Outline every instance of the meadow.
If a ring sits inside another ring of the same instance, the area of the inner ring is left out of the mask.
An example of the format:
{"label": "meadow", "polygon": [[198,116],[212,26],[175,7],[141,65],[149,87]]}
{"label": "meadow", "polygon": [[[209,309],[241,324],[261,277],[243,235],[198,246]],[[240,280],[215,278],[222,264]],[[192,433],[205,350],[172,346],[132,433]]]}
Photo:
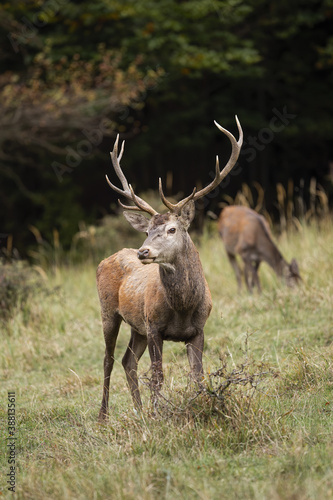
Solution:
{"label": "meadow", "polygon": [[199,393],[189,380],[189,371],[184,344],[166,342],[164,348],[165,385],[159,411],[152,413],[147,379],[149,375],[149,357],[146,351],[139,365],[144,410],[141,415],[134,411],[121,362],[129,337],[129,327],[122,325],[116,350],[116,361],[111,379],[110,416],[105,426],[98,424],[97,419],[102,393],[104,344],[95,281],[96,263],[93,256],[87,256],[86,262],[69,265],[55,262],[48,268],[37,267],[45,286],[35,290],[24,304],[18,304],[1,325],[1,372],[0,405],[1,425],[0,494],[6,498],[13,494],[7,490],[8,458],[8,392],[15,392],[15,499],[56,500],[114,499],[129,500],[177,499],[210,500],[220,499],[293,500],[333,498],[333,243],[333,225],[330,217],[297,226],[298,230],[286,232],[277,240],[285,259],[297,258],[304,283],[297,289],[287,289],[264,263],[260,268],[263,295],[237,294],[236,281],[220,240],[213,228],[196,240],[213,299],[213,310],[206,324],[204,358],[205,390]]}

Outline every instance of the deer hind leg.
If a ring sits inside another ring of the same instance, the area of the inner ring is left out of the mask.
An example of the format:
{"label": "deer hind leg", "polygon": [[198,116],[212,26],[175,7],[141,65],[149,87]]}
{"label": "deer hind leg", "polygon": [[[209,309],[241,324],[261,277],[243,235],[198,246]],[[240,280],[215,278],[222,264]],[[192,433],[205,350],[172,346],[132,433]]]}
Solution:
{"label": "deer hind leg", "polygon": [[145,350],[147,346],[147,339],[145,336],[141,335],[135,330],[132,327],[131,332],[131,338],[128,346],[124,356],[122,362],[124,368],[134,404],[137,409],[140,410],[142,409],[142,403],[139,390],[138,383],[137,370],[138,362]]}
{"label": "deer hind leg", "polygon": [[187,354],[192,374],[195,381],[199,383],[203,380],[203,375],[204,377],[203,370],[202,360],[204,341],[204,334],[202,330],[199,334],[194,337],[188,342],[186,342]]}
{"label": "deer hind leg", "polygon": [[109,390],[110,382],[110,378],[113,367],[114,361],[114,353],[119,330],[122,319],[118,314],[114,316],[103,319],[103,330],[105,341],[106,349],[105,347],[104,368],[104,373],[103,396],[100,410],[99,415],[99,420],[103,421],[107,418],[108,410]]}
{"label": "deer hind leg", "polygon": [[240,292],[242,287],[241,276],[242,275],[241,270],[237,262],[235,255],[228,252],[227,253],[230,263],[234,270],[237,281],[238,288],[238,292]]}

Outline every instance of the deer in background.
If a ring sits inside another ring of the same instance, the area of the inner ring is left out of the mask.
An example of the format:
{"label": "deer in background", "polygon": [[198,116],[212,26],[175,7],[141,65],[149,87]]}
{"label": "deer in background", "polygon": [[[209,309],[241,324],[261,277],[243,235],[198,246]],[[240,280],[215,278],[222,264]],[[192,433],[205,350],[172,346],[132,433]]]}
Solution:
{"label": "deer in background", "polygon": [[283,277],[289,286],[293,286],[301,280],[298,265],[294,258],[289,265],[273,242],[269,226],[265,218],[248,207],[240,206],[228,206],[223,209],[218,220],[218,231],[223,241],[230,262],[234,270],[236,276],[239,292],[241,289],[241,277],[242,273],[236,258],[236,254],[240,255],[244,263],[244,274],[246,286],[251,294],[254,286],[256,285],[260,293],[261,289],[258,273],[260,263],[264,261],[268,263],[279,277]]}
{"label": "deer in background", "polygon": [[[102,261],[97,270],[97,285],[101,308],[102,321],[105,344],[103,397],[98,419],[102,421],[107,417],[110,380],[114,362],[114,353],[120,325],[123,320],[131,326],[131,337],[122,361],[135,407],[140,411],[142,404],[138,384],[137,370],[138,362],[148,345],[152,373],[150,385],[154,405],[163,382],[162,358],[163,342],[169,340],[185,343],[192,376],[199,383],[203,377],[202,357],[204,342],[204,326],[212,307],[212,301],[208,285],[205,279],[199,255],[188,233],[188,229],[195,214],[195,201],[203,197],[216,188],[233,167],[238,159],[243,139],[242,129],[236,116],[239,135],[238,142],[231,133],[215,122],[216,126],[229,138],[232,146],[231,157],[221,172],[217,156],[215,177],[209,185],[197,192],[195,188],[192,194],[175,204],[166,199],[163,192],[161,179],[159,179],[159,191],[162,202],[170,211],[160,215],[145,201],[135,194],[133,189],[126,179],[120,166],[121,159],[124,149],[124,141],[118,157],[118,135],[111,156],[112,163],[116,174],[122,185],[121,189],[112,184],[106,175],[110,187],[135,205],[126,206],[119,202],[125,210],[124,215],[133,228],[146,233],[147,237],[139,250],[123,249]],[[141,213],[133,213],[133,211],[148,213],[152,218],[148,219]]]}

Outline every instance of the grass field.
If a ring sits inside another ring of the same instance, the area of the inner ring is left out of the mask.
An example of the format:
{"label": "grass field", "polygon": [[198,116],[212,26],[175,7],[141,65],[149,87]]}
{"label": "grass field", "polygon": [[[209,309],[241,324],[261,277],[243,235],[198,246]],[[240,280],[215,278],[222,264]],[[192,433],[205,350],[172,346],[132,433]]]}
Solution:
{"label": "grass field", "polygon": [[[261,296],[236,293],[236,282],[218,236],[205,234],[199,248],[206,276],[211,289],[214,307],[205,329],[204,364],[208,391],[194,398],[196,389],[189,384],[187,359],[183,344],[164,343],[165,401],[158,415],[152,415],[148,390],[144,383],[144,375],[149,369],[148,353],[144,354],[139,366],[142,393],[145,410],[141,416],[134,412],[121,361],[129,336],[128,327],[122,327],[116,351],[116,361],[111,380],[111,410],[107,425],[98,425],[97,418],[102,392],[102,369],[104,346],[95,280],[95,265],[90,262],[83,266],[59,267],[46,275],[50,292],[37,292],[2,325],[0,358],[1,362],[0,412],[1,420],[1,448],[0,493],[5,497],[9,496],[7,477],[9,471],[7,392],[15,392],[16,427],[15,431],[16,473],[16,499],[78,499],[201,499],[294,499],[333,499],[333,325],[332,301],[333,293],[333,224],[329,219],[279,239],[279,246],[286,259],[297,257],[304,282],[298,290],[286,289],[264,263],[260,270],[263,292]],[[256,389],[232,382],[222,400],[214,397],[212,386],[220,381],[215,372],[223,365],[226,354],[228,365],[226,377],[230,379],[238,366],[247,381],[256,380],[254,373],[263,378]]]}

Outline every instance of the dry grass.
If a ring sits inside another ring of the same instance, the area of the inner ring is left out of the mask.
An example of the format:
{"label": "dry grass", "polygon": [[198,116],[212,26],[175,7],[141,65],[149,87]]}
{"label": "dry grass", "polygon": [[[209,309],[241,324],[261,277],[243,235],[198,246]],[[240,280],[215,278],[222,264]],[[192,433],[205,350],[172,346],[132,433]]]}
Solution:
{"label": "dry grass", "polygon": [[[140,362],[144,411],[140,416],[134,412],[120,361],[129,339],[127,326],[122,327],[116,351],[117,359],[111,381],[111,412],[109,422],[102,426],[96,424],[101,397],[103,342],[98,301],[95,286],[95,265],[55,267],[48,276],[49,286],[58,293],[46,295],[39,291],[28,299],[28,314],[17,309],[2,331],[0,361],[2,382],[0,392],[1,427],[6,431],[7,391],[15,391],[17,404],[17,459],[16,498],[21,499],[138,499],[147,500],[161,498],[221,499],[225,498],[268,499],[304,499],[333,498],[332,445],[333,366],[332,362],[333,230],[331,219],[327,218],[318,223],[301,224],[298,232],[287,232],[279,238],[279,247],[286,258],[297,257],[304,282],[297,291],[285,288],[265,264],[260,270],[264,292],[261,296],[237,295],[236,282],[219,237],[208,231],[201,240],[200,253],[215,305],[205,328],[204,364],[206,373],[205,389],[200,392],[189,383],[186,351],[182,344],[165,343],[164,357],[165,383],[160,411],[156,416],[151,413],[149,391],[145,384],[145,373],[149,372],[149,358],[146,352]],[[0,487],[6,496],[5,475],[8,469],[5,446],[1,454]]]}

